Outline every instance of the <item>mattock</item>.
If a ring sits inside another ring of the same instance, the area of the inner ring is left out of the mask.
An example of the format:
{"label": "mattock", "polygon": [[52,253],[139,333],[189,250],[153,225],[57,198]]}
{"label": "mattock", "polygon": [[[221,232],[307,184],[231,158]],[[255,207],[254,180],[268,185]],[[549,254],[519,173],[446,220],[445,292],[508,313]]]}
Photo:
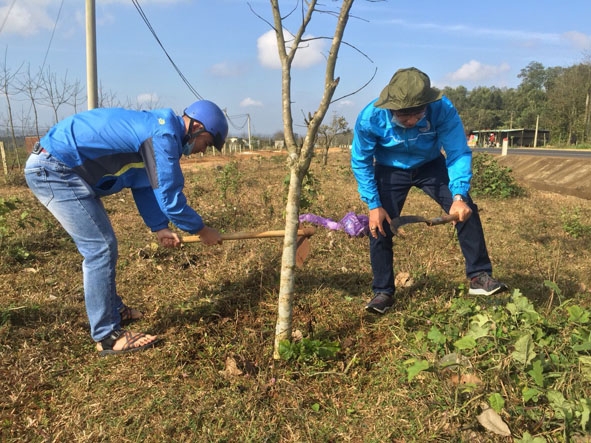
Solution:
{"label": "mattock", "polygon": [[[309,237],[315,233],[315,227],[306,227],[297,230],[296,266],[302,267],[309,253],[310,249]],[[285,235],[285,230],[269,230],[271,231],[253,232],[246,232],[224,233],[220,234],[222,241],[230,240],[253,239],[261,238],[284,237]],[[182,236],[182,243],[200,242],[201,240],[199,235],[191,235],[189,236]]]}

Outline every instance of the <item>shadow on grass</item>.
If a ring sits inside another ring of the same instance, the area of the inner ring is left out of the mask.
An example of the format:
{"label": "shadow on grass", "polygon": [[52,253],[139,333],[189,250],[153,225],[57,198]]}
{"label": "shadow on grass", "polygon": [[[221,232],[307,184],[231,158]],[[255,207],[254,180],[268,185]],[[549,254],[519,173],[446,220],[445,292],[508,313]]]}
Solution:
{"label": "shadow on grass", "polygon": [[[268,299],[268,294],[278,295],[280,283],[280,264],[278,259],[266,263],[264,267],[252,272],[245,278],[234,281],[225,281],[215,288],[208,288],[200,290],[198,295],[187,300],[182,303],[172,302],[165,306],[156,325],[156,329],[166,328],[172,324],[194,323],[199,321],[214,322],[222,318],[234,317],[237,311],[242,311],[246,308],[257,314],[261,301]],[[319,288],[331,290],[344,296],[357,298],[367,295],[367,283],[371,281],[371,276],[364,273],[351,272],[343,273],[327,273],[322,270],[310,269],[296,270],[294,307],[303,301],[299,294],[311,294],[312,298]]]}

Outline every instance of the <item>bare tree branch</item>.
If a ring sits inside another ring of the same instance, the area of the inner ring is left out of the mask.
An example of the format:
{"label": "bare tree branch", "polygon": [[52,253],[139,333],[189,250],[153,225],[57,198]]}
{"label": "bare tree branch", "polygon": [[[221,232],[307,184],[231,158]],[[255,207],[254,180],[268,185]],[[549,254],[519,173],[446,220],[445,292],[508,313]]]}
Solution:
{"label": "bare tree branch", "polygon": [[27,97],[30,101],[32,111],[34,115],[33,120],[33,125],[35,130],[35,134],[38,138],[40,137],[39,124],[39,119],[37,105],[37,96],[40,85],[40,73],[33,75],[31,74],[30,65],[28,65],[25,73],[23,77],[19,81],[19,87],[20,91],[27,95]]}
{"label": "bare tree branch", "polygon": [[54,112],[55,123],[59,122],[59,109],[62,105],[66,104],[71,100],[74,86],[68,82],[68,75],[67,70],[61,81],[58,81],[57,75],[51,71],[50,65],[46,69],[43,73],[42,71],[40,79],[41,88],[44,94],[42,99],[43,103],[51,107]]}
{"label": "bare tree branch", "polygon": [[366,87],[372,82],[375,77],[377,73],[377,67],[376,67],[372,76],[367,82],[358,89],[348,94],[338,97],[338,98],[331,101],[331,104],[357,93]]}
{"label": "bare tree branch", "polygon": [[[11,98],[14,94],[12,82],[16,77],[22,67],[22,63],[13,73],[7,66],[7,49],[6,49],[3,63],[0,67],[0,87],[7,103],[8,121],[11,138],[14,151],[17,152],[16,136],[15,133]],[[18,152],[17,154],[17,161],[18,159]],[[20,167],[20,160],[19,165]]]}

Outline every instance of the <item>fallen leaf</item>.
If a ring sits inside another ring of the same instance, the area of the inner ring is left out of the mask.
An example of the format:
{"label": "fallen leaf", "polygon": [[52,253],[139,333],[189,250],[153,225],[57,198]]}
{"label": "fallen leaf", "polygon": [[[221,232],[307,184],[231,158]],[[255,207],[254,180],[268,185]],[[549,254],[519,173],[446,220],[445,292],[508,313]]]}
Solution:
{"label": "fallen leaf", "polygon": [[456,375],[458,374],[453,374],[450,378],[451,383],[457,385],[473,384],[477,385],[482,384],[482,380],[478,377],[476,375],[470,374],[464,374],[460,376]]}
{"label": "fallen leaf", "polygon": [[227,357],[226,360],[225,364],[225,368],[223,371],[219,371],[220,373],[225,375],[228,376],[239,376],[243,374],[243,371],[240,370],[237,365],[236,360],[232,357]]}
{"label": "fallen leaf", "polygon": [[296,342],[302,340],[303,338],[303,333],[299,330],[294,330],[292,333],[292,340]]}
{"label": "fallen leaf", "polygon": [[398,287],[409,287],[413,285],[414,281],[408,272],[401,272],[396,275],[395,280],[395,286]]}
{"label": "fallen leaf", "polygon": [[505,436],[511,436],[511,432],[506,424],[498,414],[498,413],[491,408],[486,404],[482,404],[483,412],[479,415],[477,417],[478,422],[485,428],[490,431],[498,435]]}

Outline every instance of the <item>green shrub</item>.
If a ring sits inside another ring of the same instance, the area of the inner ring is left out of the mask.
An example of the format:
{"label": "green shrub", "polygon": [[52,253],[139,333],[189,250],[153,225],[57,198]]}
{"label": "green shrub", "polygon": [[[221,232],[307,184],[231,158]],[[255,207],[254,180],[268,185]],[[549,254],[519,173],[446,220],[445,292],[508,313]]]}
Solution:
{"label": "green shrub", "polygon": [[591,226],[585,224],[581,221],[580,208],[576,207],[573,212],[562,211],[561,216],[563,230],[570,236],[575,239],[584,237],[591,233]]}
{"label": "green shrub", "polygon": [[279,347],[279,353],[282,359],[286,361],[294,361],[308,363],[318,364],[322,365],[321,361],[328,359],[334,358],[340,348],[339,344],[336,342],[305,338],[300,340],[291,342],[288,340],[281,341]]}
{"label": "green shrub", "polygon": [[228,197],[228,190],[233,194],[237,194],[240,186],[240,181],[242,177],[241,173],[238,169],[238,165],[236,161],[233,161],[226,164],[220,171],[220,175],[216,179],[216,183],[218,186],[220,191],[221,199],[224,203],[227,203]]}
{"label": "green shrub", "polygon": [[[307,171],[302,181],[300,200],[300,210],[309,210],[317,199],[318,195],[319,195],[320,181],[315,177],[311,171]],[[287,202],[287,191],[289,187],[290,183],[290,173],[284,179],[284,188],[286,191],[284,201]]]}
{"label": "green shrub", "polygon": [[0,197],[0,246],[1,246],[5,238],[9,237],[10,231],[6,217],[5,217],[8,213],[16,210],[17,206],[20,202],[18,199],[14,198],[5,199]]}
{"label": "green shrub", "polygon": [[501,199],[516,197],[524,195],[524,189],[519,186],[511,174],[511,169],[503,166],[499,165],[492,155],[484,153],[478,153],[473,156],[473,176],[471,184],[471,194],[474,196],[483,196]]}
{"label": "green shrub", "polygon": [[[16,198],[10,198],[8,199],[0,198],[0,252],[4,255],[9,256],[19,261],[23,261],[29,258],[30,254],[28,250],[17,242],[8,245],[8,239],[15,236],[15,228],[23,229],[31,224],[29,213],[25,210],[17,214],[18,207],[22,202]],[[7,218],[10,215],[16,215],[10,224]]]}

